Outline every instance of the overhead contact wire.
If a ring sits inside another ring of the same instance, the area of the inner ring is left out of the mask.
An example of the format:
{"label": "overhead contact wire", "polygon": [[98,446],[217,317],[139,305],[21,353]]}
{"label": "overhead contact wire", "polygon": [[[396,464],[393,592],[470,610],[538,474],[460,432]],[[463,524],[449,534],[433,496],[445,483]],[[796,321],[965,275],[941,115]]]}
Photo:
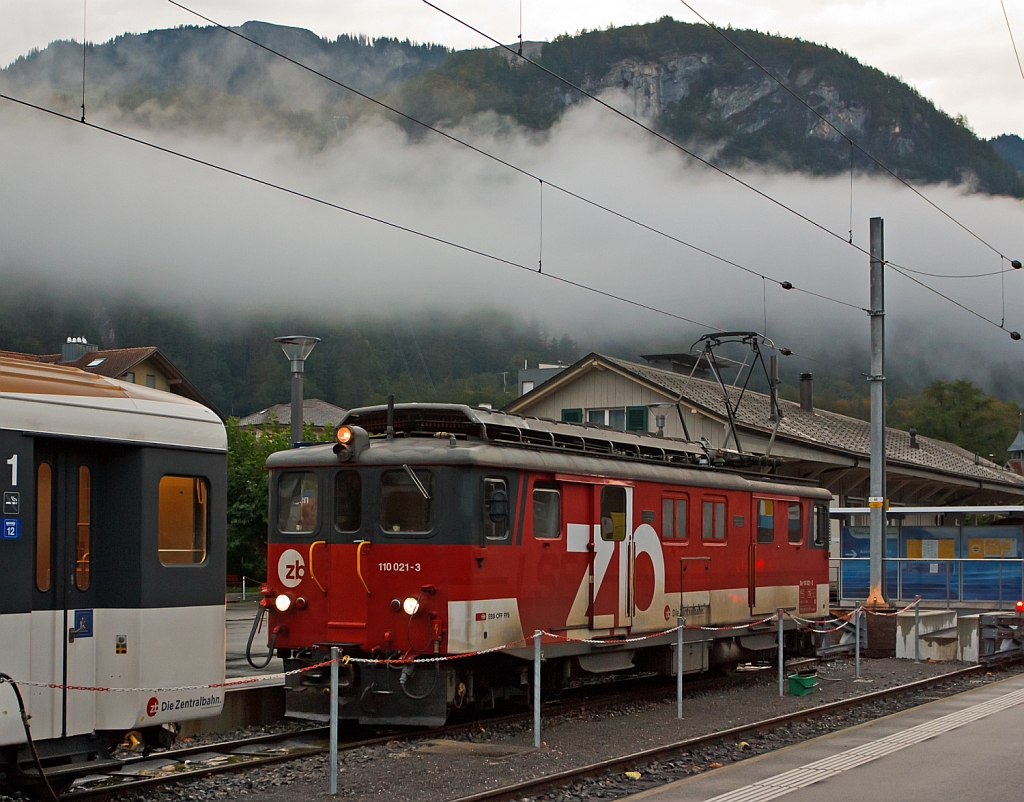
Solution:
{"label": "overhead contact wire", "polygon": [[1000,0],[1001,5],[1014,53],[1021,75],[1022,79],[1024,79],[1024,66],[1022,66],[1021,60],[1016,46],[1004,1]]}
{"label": "overhead contact wire", "polygon": [[[192,163],[202,166],[339,211],[473,255],[534,274],[538,274],[532,267],[465,245],[378,217],[263,179],[121,132],[93,123],[83,122],[63,113],[0,92],[0,98],[24,107],[113,136]],[[548,279],[664,316],[704,328],[713,329],[717,327],[610,292],[557,275],[539,273]]]}
{"label": "overhead contact wire", "polygon": [[[767,279],[785,288],[803,292],[823,300],[868,313],[866,308],[825,295],[807,291],[795,286],[785,287],[786,282],[764,275],[758,271],[698,246],[546,179],[403,111],[282,53],[174,0],[166,0],[172,5],[214,26],[335,85],[401,118],[430,131],[524,176],[540,182],[555,190],[597,209],[719,262],[738,269],[758,278]],[[526,58],[516,51],[506,48],[518,57]]]}

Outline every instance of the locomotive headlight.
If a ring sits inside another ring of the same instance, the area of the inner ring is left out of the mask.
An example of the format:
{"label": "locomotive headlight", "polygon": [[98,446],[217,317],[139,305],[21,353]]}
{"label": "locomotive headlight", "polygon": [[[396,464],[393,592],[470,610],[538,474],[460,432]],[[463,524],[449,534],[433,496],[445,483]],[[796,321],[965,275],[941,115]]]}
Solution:
{"label": "locomotive headlight", "polygon": [[275,608],[282,613],[286,612],[291,608],[292,602],[291,598],[285,594],[281,594],[275,597],[274,602]]}
{"label": "locomotive headlight", "polygon": [[346,445],[351,441],[353,434],[352,430],[349,427],[343,426],[337,429],[336,436],[337,441],[339,444]]}
{"label": "locomotive headlight", "polygon": [[411,616],[415,615],[419,611],[420,605],[418,599],[413,597],[409,597],[404,600],[402,607],[405,613]]}

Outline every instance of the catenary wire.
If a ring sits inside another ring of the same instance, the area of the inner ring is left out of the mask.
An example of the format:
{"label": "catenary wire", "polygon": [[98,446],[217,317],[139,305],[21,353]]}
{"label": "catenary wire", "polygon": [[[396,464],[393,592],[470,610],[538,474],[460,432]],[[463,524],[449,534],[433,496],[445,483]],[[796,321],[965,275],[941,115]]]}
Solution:
{"label": "catenary wire", "polygon": [[1015,55],[1022,78],[1024,80],[1024,66],[1022,66],[1021,60],[1018,52],[1016,46],[1007,12],[1005,6],[1004,0],[1000,0],[1001,5],[1004,17]]}
{"label": "catenary wire", "polygon": [[[525,56],[519,56],[514,50],[488,34],[428,0],[420,0],[426,5],[491,42],[496,46],[520,58],[554,79],[578,92],[625,120],[633,124],[719,173],[811,225],[826,234],[870,257],[870,251],[849,241],[827,227],[717,165],[698,155],[684,146],[613,106],[569,80],[559,75],[536,61]],[[935,289],[903,272],[903,275],[929,291],[1001,330],[1005,331],[1005,327]],[[958,225],[996,253],[1003,254],[947,213],[914,188],[908,184],[912,190]],[[896,263],[886,260],[886,264],[896,268],[903,268]],[[1019,338],[1016,332],[1010,332],[1013,339]]]}
{"label": "catenary wire", "polygon": [[68,115],[0,92],[0,98],[24,107],[116,137],[186,161],[246,180],[265,187],[410,234],[504,265],[515,268],[610,299],[703,328],[714,329],[719,328],[707,323],[696,320],[567,278],[549,273],[542,273],[524,264],[378,217],[236,170],[112,129],[89,122],[82,122]]}
{"label": "catenary wire", "polygon": [[404,119],[474,152],[524,176],[540,182],[555,190],[597,209],[719,262],[738,269],[758,278],[769,280],[787,290],[791,290],[867,313],[867,309],[852,303],[823,294],[813,292],[783,280],[777,279],[686,241],[676,236],[546,179],[403,111],[282,53],[175,0],[166,0],[172,5],[222,30],[248,42],[275,56],[284,60]]}
{"label": "catenary wire", "polygon": [[1007,258],[1001,251],[938,205],[868,151],[845,132],[838,128],[833,122],[823,115],[777,76],[763,65],[723,31],[698,12],[687,0],[679,1],[705,24],[720,36],[752,63],[822,121],[883,170],[913,192],[939,212],[986,247],[1002,257]]}

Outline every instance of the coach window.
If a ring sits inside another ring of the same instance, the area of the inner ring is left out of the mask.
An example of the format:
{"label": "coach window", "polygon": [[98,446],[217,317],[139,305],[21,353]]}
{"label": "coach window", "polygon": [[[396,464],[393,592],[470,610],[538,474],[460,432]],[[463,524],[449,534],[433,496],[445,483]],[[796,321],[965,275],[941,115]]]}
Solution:
{"label": "coach window", "polygon": [[91,475],[88,467],[80,465],[78,473],[77,504],[76,539],[75,585],[78,590],[84,591],[90,587],[90,569],[91,555],[90,551],[91,535]]}
{"label": "coach window", "polygon": [[688,499],[684,497],[664,497],[663,505],[662,538],[666,540],[687,540],[687,505]]}
{"label": "coach window", "polygon": [[427,533],[433,528],[433,507],[434,489],[433,476],[430,471],[419,469],[414,471],[416,482],[412,479],[411,470],[387,470],[382,474],[380,503],[381,513],[381,525],[386,533]]}
{"label": "coach window", "polygon": [[510,516],[509,509],[509,499],[506,480],[501,478],[484,478],[483,483],[483,516],[484,534],[487,540],[504,540],[508,535],[508,528]]}
{"label": "coach window", "polygon": [[822,505],[815,505],[813,509],[813,523],[811,535],[811,546],[817,548],[828,548],[830,523],[828,508]]}
{"label": "coach window", "polygon": [[311,472],[289,472],[280,475],[278,482],[278,528],[283,533],[311,533],[316,530],[318,521],[318,484],[316,475]]}
{"label": "coach window", "polygon": [[52,466],[44,461],[38,466],[36,488],[36,586],[39,591],[46,592],[51,588],[52,545]]}
{"label": "coach window", "polygon": [[557,488],[535,487],[532,494],[533,508],[533,517],[532,515],[534,537],[540,539],[555,539],[560,537],[561,533],[560,502],[560,494]]}
{"label": "coach window", "polygon": [[725,527],[726,515],[726,503],[721,500],[704,500],[702,506],[702,538],[707,541],[725,541],[726,537]]}
{"label": "coach window", "polygon": [[162,565],[193,565],[203,563],[206,556],[208,521],[208,485],[203,478],[182,476],[165,476],[160,480],[158,492],[158,555]]}
{"label": "coach window", "polygon": [[624,487],[606,486],[601,489],[600,503],[601,535],[604,541],[624,541],[626,536],[626,523],[625,519],[626,503],[626,492]]}
{"label": "coach window", "polygon": [[335,525],[337,530],[341,532],[354,532],[360,529],[361,523],[361,477],[358,471],[339,471],[335,478],[334,497]]}
{"label": "coach window", "polygon": [[801,544],[803,540],[802,511],[802,503],[797,501],[792,501],[788,503],[788,514],[787,518],[788,526],[788,543],[796,545]]}
{"label": "coach window", "polygon": [[757,502],[757,518],[756,523],[757,529],[756,538],[758,544],[769,544],[774,541],[775,514],[776,502],[766,499],[759,499]]}

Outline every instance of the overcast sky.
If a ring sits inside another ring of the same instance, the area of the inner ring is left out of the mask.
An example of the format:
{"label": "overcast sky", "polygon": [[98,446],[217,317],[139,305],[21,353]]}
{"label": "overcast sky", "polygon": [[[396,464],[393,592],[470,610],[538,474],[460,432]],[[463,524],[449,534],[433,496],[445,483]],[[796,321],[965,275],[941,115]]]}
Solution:
{"label": "overcast sky", "polygon": [[[798,37],[842,49],[865,63],[901,77],[950,114],[965,114],[978,134],[988,137],[1004,133],[1024,134],[1024,79],[1019,72],[999,0],[929,0],[693,0],[692,6],[716,23]],[[188,5],[223,23],[235,25],[251,19],[308,28],[325,37],[352,32],[436,42],[462,49],[486,44],[477,36],[417,0],[183,0]],[[696,18],[677,0],[522,0],[524,39],[543,40],[580,29],[648,22],[666,15],[688,22]],[[43,47],[54,39],[82,38],[83,0],[0,0],[0,64],[7,64],[33,47]],[[197,22],[196,18],[162,0],[89,0],[88,40],[100,42],[127,31],[136,32]],[[512,42],[519,33],[519,0],[438,0],[438,4],[500,39]],[[1024,0],[1004,0],[1020,49],[1024,52]]]}

